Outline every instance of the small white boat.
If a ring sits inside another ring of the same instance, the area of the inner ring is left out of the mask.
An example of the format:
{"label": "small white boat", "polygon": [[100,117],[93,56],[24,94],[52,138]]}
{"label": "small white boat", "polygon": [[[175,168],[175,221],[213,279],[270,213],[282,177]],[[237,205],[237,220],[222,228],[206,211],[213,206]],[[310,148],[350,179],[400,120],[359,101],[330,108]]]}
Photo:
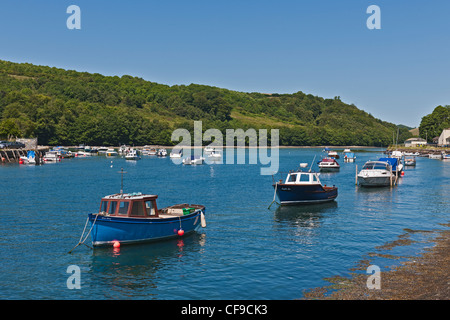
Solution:
{"label": "small white boat", "polygon": [[156,148],[150,148],[148,152],[148,155],[156,155],[157,153],[157,152]]}
{"label": "small white boat", "polygon": [[338,171],[340,168],[340,166],[338,162],[333,158],[323,158],[318,164],[320,171]]}
{"label": "small white boat", "polygon": [[429,158],[432,159],[442,159],[442,154],[429,154]]}
{"label": "small white boat", "polygon": [[157,155],[159,157],[166,157],[167,155],[167,150],[164,148],[162,148],[158,150]]}
{"label": "small white boat", "polygon": [[118,153],[124,155],[122,154],[126,154],[128,152],[129,148],[129,147],[125,145],[121,145],[119,148],[119,149]]}
{"label": "small white boat", "polygon": [[58,155],[57,151],[50,151],[46,152],[43,158],[43,161],[46,162],[57,162],[61,161],[60,157]]}
{"label": "small white boat", "polygon": [[329,157],[330,157],[334,158],[339,159],[339,156],[337,152],[335,151],[329,151],[327,152],[328,156]]}
{"label": "small white boat", "polygon": [[222,158],[222,156],[220,152],[216,151],[212,151],[208,156],[209,159],[213,160],[217,160]]}
{"label": "small white boat", "polygon": [[150,147],[146,145],[142,148],[141,153],[143,155],[149,155]]}
{"label": "small white boat", "polygon": [[443,153],[442,155],[442,159],[445,160],[450,160],[450,154]]}
{"label": "small white boat", "polygon": [[191,157],[186,157],[188,158],[183,159],[182,163],[186,165],[199,165],[204,163],[202,162],[206,159],[205,158],[197,156],[192,155]]}
{"label": "small white boat", "polygon": [[395,177],[392,173],[391,167],[389,163],[384,161],[369,161],[364,164],[362,169],[357,176],[358,181],[360,186],[369,187],[374,187],[389,186],[395,181]]}
{"label": "small white boat", "polygon": [[125,156],[125,160],[140,160],[141,158],[138,153],[137,150],[133,149],[130,149],[128,153]]}
{"label": "small white boat", "polygon": [[404,162],[405,166],[415,166],[416,164],[416,160],[414,156],[406,156]]}
{"label": "small white boat", "polygon": [[90,157],[93,155],[89,152],[85,152],[81,151],[82,152],[77,152],[75,153],[75,157],[81,158],[84,157]]}
{"label": "small white boat", "polygon": [[118,153],[115,149],[111,148],[109,149],[107,149],[106,154],[106,156],[117,156],[118,154]]}
{"label": "small white boat", "polygon": [[214,147],[207,146],[205,147],[204,148],[204,152],[206,153],[210,153],[215,151]]}
{"label": "small white boat", "polygon": [[99,147],[98,149],[98,153],[101,154],[106,154],[106,153],[109,149],[106,147]]}
{"label": "small white boat", "polygon": [[173,149],[171,153],[170,154],[170,158],[181,158],[183,154],[182,149],[176,150]]}

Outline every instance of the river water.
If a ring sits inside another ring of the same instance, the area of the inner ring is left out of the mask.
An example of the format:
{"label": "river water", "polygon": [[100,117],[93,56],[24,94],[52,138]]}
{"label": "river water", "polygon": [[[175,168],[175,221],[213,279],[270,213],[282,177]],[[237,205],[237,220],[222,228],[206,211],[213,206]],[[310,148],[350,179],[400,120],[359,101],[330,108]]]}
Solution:
{"label": "river water", "polygon": [[[356,164],[360,169],[365,161],[382,157],[382,149],[366,149],[356,153],[356,163],[344,163],[340,158],[341,170],[336,173],[322,173],[320,177],[323,184],[339,186],[339,195],[334,203],[292,207],[269,206],[273,199],[272,176],[260,174],[261,164],[208,164],[196,166],[176,165],[168,158],[145,156],[140,161],[127,161],[122,158],[97,156],[81,159],[65,159],[61,162],[36,166],[5,164],[0,166],[0,258],[0,299],[200,299],[257,299],[286,300],[302,298],[304,290],[328,284],[324,277],[347,276],[360,259],[377,247],[394,240],[407,229],[418,230],[442,229],[441,223],[447,223],[450,212],[450,162],[417,157],[417,167],[407,168],[397,188],[365,189],[355,186]],[[88,212],[98,212],[100,197],[120,191],[120,168],[124,168],[124,191],[158,194],[158,207],[187,202],[205,205],[207,226],[186,237],[156,243],[90,250],[84,246],[77,247],[71,255],[67,253],[78,243]],[[300,162],[317,161],[323,153],[318,148],[291,148],[279,150],[280,172],[297,168]],[[81,289],[68,289],[68,266],[79,266]],[[398,254],[417,254],[425,244],[419,241],[416,245],[396,249]],[[246,153],[259,152],[253,148]]]}

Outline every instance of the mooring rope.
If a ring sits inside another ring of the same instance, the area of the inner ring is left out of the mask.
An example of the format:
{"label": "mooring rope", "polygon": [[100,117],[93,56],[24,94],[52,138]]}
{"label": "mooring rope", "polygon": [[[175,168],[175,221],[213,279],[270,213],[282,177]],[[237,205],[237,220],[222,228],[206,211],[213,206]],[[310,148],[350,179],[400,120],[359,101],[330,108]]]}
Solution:
{"label": "mooring rope", "polygon": [[89,220],[89,215],[88,217],[85,224],[84,228],[79,241],[77,245],[71,250],[68,252],[69,254],[77,247],[81,244],[85,245],[90,248],[92,249],[92,248],[84,243],[87,239],[91,232],[94,226],[99,215],[100,214],[97,214],[91,227],[89,231],[84,239],[85,240],[82,240]]}

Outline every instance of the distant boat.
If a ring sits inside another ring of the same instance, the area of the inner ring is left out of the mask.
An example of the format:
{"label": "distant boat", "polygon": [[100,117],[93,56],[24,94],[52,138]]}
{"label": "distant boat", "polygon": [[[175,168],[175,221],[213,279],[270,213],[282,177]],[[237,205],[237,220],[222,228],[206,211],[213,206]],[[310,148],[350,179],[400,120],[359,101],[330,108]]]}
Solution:
{"label": "distant boat", "polygon": [[404,162],[406,167],[407,166],[416,166],[416,160],[414,156],[406,156]]}
{"label": "distant boat", "polygon": [[354,162],[356,159],[356,157],[354,153],[352,152],[348,152],[344,153],[344,162]]}
{"label": "distant boat", "polygon": [[156,155],[159,157],[166,157],[167,155],[167,150],[164,148],[160,148],[162,149],[159,149]]}
{"label": "distant boat", "polygon": [[50,151],[46,152],[43,158],[43,161],[46,162],[57,162],[61,161],[60,157],[58,155],[57,151]]}
{"label": "distant boat", "polygon": [[213,152],[215,151],[214,147],[207,146],[205,147],[204,148],[204,152],[208,153]]}
{"label": "distant boat", "polygon": [[81,158],[86,157],[90,157],[93,155],[90,152],[80,151],[75,153],[75,157]]}
{"label": "distant boat", "polygon": [[107,148],[106,155],[107,156],[118,156],[118,152],[114,149],[113,148],[109,148],[108,150]]}
{"label": "distant boat", "polygon": [[133,149],[130,149],[128,153],[125,156],[125,160],[140,160],[141,158],[139,154],[136,149],[131,148]]}
{"label": "distant boat", "polygon": [[289,172],[284,183],[280,180],[274,183],[273,186],[278,197],[281,205],[287,205],[310,204],[333,201],[338,196],[338,188],[334,186],[330,187],[321,184],[318,173],[309,171],[305,172],[301,168]]}
{"label": "distant boat", "polygon": [[23,164],[36,164],[35,155],[35,151],[28,151],[27,154],[27,156],[21,156],[20,158],[20,162],[21,160]]}
{"label": "distant boat", "polygon": [[186,165],[199,165],[204,163],[202,162],[206,159],[205,158],[193,155],[184,159],[183,159],[182,163]]}
{"label": "distant boat", "polygon": [[361,171],[358,173],[357,178],[360,186],[367,187],[376,187],[391,186],[396,176],[392,173],[391,166],[387,161],[367,161],[364,165]]}
{"label": "distant boat", "polygon": [[221,159],[222,156],[220,152],[216,151],[212,151],[212,152],[208,154],[208,158],[212,160],[217,160]]}
{"label": "distant boat", "polygon": [[320,170],[321,171],[325,172],[326,171],[330,172],[333,171],[339,171],[340,167],[339,163],[333,158],[323,158],[322,160],[318,162],[318,166]]}
{"label": "distant boat", "polygon": [[153,147],[149,149],[148,154],[149,155],[156,155],[157,153],[157,149]]}
{"label": "distant boat", "polygon": [[183,154],[182,149],[178,150],[172,150],[172,152],[170,154],[170,158],[181,158]]}
{"label": "distant boat", "polygon": [[339,156],[337,152],[335,151],[329,151],[327,152],[328,156],[329,157],[330,157],[334,158],[339,159]]}
{"label": "distant boat", "polygon": [[449,160],[450,158],[450,154],[442,153],[442,159],[445,160]]}
{"label": "distant boat", "polygon": [[442,159],[442,154],[429,154],[429,158],[432,159]]}

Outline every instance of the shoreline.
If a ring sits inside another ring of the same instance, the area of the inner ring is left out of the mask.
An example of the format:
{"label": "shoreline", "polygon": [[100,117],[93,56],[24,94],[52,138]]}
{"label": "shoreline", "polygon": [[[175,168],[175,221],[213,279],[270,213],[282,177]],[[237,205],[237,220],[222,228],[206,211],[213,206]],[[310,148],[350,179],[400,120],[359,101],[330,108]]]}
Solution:
{"label": "shoreline", "polygon": [[[343,149],[387,149],[387,146],[382,147],[366,146],[276,146],[280,149],[299,148],[318,148]],[[235,145],[231,146],[216,146],[206,145],[204,146],[190,146],[192,149],[208,147],[208,146],[216,148],[244,148],[249,149],[272,148],[272,146],[268,145],[266,147],[260,146],[239,146]],[[177,145],[173,146],[161,145],[132,146],[126,146],[132,148],[141,149],[145,147],[156,148],[165,148],[169,149],[178,148],[186,148],[189,146],[181,146]],[[116,148],[120,148],[120,146],[89,146],[95,148],[105,147]],[[62,147],[72,149],[76,149],[80,147],[76,146],[62,146]],[[55,146],[51,146],[50,148],[57,147]]]}
{"label": "shoreline", "polygon": [[[410,234],[419,232],[430,233],[435,233],[434,237],[426,242],[434,245],[423,249],[421,253],[417,253],[413,256],[408,256],[406,261],[394,266],[389,270],[380,272],[381,289],[367,289],[367,282],[370,275],[365,272],[370,264],[370,260],[361,260],[357,268],[351,270],[360,271],[347,278],[338,276],[326,279],[332,284],[327,286],[305,290],[303,300],[450,300],[450,282],[448,272],[450,268],[450,230],[425,231],[405,229],[406,233],[398,237],[399,239],[379,248],[388,250],[396,246],[407,245],[415,242],[407,238]],[[393,256],[387,257],[393,259],[406,258]],[[450,223],[441,225],[450,228]],[[380,254],[371,254],[375,256],[383,256]]]}

